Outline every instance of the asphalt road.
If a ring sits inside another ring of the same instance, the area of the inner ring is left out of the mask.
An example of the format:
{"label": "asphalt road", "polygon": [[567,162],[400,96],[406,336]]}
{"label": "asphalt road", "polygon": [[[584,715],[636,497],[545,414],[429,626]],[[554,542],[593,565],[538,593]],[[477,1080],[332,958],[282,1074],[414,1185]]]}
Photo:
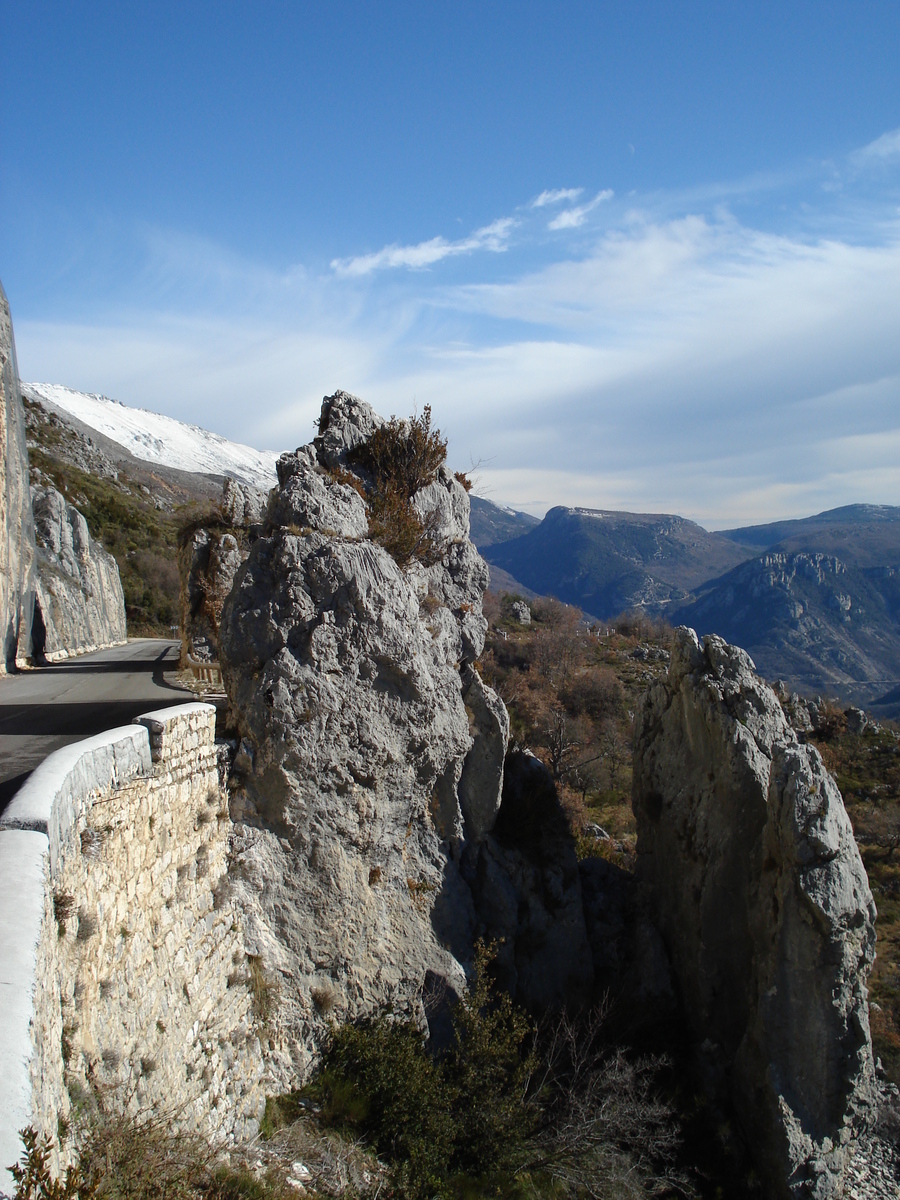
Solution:
{"label": "asphalt road", "polygon": [[126,645],[0,678],[0,813],[30,773],[47,755],[63,746],[115,727],[128,724],[137,716],[148,711],[191,701],[194,695],[176,684],[172,676],[178,665],[178,642],[158,639],[136,639]]}

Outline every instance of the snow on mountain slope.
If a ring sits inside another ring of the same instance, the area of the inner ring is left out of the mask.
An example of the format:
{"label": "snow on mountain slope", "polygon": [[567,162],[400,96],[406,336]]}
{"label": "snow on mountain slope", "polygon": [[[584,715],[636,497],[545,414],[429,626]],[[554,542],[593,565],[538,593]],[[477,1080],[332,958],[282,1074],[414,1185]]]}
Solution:
{"label": "snow on mountain slope", "polygon": [[22,383],[22,393],[30,399],[48,402],[113,440],[141,460],[185,471],[228,476],[266,491],[276,483],[275,465],[281,452],[259,450],[231,441],[194,425],[189,425],[171,417],[128,406],[104,396],[81,393],[61,385],[40,383]]}

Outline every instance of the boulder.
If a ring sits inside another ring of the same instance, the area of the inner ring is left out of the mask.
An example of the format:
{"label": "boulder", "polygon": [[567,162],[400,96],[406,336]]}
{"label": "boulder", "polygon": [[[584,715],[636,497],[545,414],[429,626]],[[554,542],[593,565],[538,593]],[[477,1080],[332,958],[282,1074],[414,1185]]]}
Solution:
{"label": "boulder", "polygon": [[[222,613],[219,645],[231,721],[240,746],[231,783],[231,809],[235,827],[230,885],[238,895],[251,949],[281,981],[269,1050],[272,1076],[288,1087],[304,1076],[330,1024],[389,1006],[424,1018],[435,979],[443,995],[464,990],[479,935],[503,936],[517,999],[535,1004],[560,991],[571,970],[591,974],[573,849],[560,842],[547,857],[543,876],[513,835],[503,843],[493,834],[507,800],[504,767],[509,730],[505,707],[473,668],[487,632],[481,608],[489,572],[468,537],[468,495],[445,468],[411,501],[440,539],[440,558],[430,566],[414,559],[404,569],[368,533],[365,473],[348,465],[347,452],[384,423],[369,406],[345,392],[325,399],[315,442],[281,458],[265,525],[240,570]],[[488,875],[508,902],[484,908]],[[554,931],[550,912],[563,912],[570,925]]]}
{"label": "boulder", "polygon": [[17,659],[25,660],[31,653],[30,638],[34,597],[34,571],[35,547],[29,483],[25,417],[20,390],[10,309],[5,293],[0,284],[0,637],[2,641],[0,673],[14,667]]}
{"label": "boulder", "polygon": [[247,528],[259,524],[264,520],[268,496],[265,492],[229,478],[224,482],[221,508],[224,519],[233,526]]}
{"label": "boulder", "polygon": [[866,713],[858,707],[851,706],[846,710],[845,714],[848,732],[854,734],[861,735],[867,727],[869,722]]}
{"label": "boulder", "polygon": [[521,624],[526,625],[531,624],[532,617],[530,608],[525,602],[519,601],[515,601],[510,605],[510,610],[513,618]]}
{"label": "boulder", "polygon": [[478,840],[494,828],[502,797],[504,760],[510,732],[509,719],[505,706],[498,696],[485,684],[476,670],[467,667],[463,682],[463,697],[473,739],[472,749],[466,758],[458,785],[458,796],[463,817],[471,837]]}
{"label": "boulder", "polygon": [[712,1077],[730,1097],[773,1196],[840,1198],[853,1142],[870,1122],[876,1100],[865,982],[874,957],[874,903],[841,796],[815,748],[799,742],[772,690],[757,677],[748,654],[712,635],[699,642],[693,631],[677,629],[667,678],[651,686],[635,717],[633,803],[638,829],[638,875],[669,955],[683,1008]]}
{"label": "boulder", "polygon": [[37,573],[33,628],[33,648],[35,657],[52,661],[124,643],[127,637],[124,598],[117,564],[113,556],[91,537],[84,516],[60,493],[50,486],[35,486],[31,490],[37,548]]}

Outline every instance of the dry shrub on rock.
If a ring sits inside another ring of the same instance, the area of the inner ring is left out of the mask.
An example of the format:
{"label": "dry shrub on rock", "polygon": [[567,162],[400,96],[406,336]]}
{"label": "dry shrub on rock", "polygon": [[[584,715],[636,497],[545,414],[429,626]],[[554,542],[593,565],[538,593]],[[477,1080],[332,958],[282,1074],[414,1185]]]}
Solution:
{"label": "dry shrub on rock", "polygon": [[446,459],[447,443],[438,430],[431,430],[431,406],[425,406],[421,417],[413,416],[406,422],[393,417],[348,454],[348,462],[365,470],[373,483],[367,497],[371,537],[385,548],[402,567],[414,559],[430,564],[440,558],[440,548],[435,533],[435,517],[432,513],[424,522],[413,508],[412,499],[417,492],[433,482]]}

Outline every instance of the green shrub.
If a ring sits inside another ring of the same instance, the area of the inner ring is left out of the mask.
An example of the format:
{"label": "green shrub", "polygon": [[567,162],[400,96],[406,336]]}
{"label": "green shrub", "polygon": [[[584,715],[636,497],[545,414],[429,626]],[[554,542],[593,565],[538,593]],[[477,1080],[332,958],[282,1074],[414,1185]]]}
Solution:
{"label": "green shrub", "polygon": [[62,1179],[57,1180],[52,1176],[49,1165],[50,1151],[50,1142],[48,1138],[41,1139],[32,1127],[19,1131],[23,1144],[23,1153],[19,1162],[9,1167],[16,1184],[13,1200],[90,1200],[96,1193],[83,1177],[78,1166],[70,1166]]}
{"label": "green shrub", "polygon": [[454,1093],[455,1131],[455,1164],[460,1174],[476,1178],[516,1173],[527,1161],[529,1144],[540,1126],[540,1109],[532,1092],[532,1077],[538,1062],[534,1048],[534,1028],[524,1012],[515,1006],[508,994],[492,987],[490,967],[498,946],[480,942],[476,950],[475,975],[471,989],[458,1001],[454,1014],[455,1047],[444,1065]]}
{"label": "green shrub", "polygon": [[404,566],[415,558],[429,566],[440,559],[441,547],[435,535],[435,522],[433,513],[423,522],[406,496],[393,487],[373,494],[369,502],[369,533],[371,538],[384,547],[400,566]]}
{"label": "green shrub", "polygon": [[659,1063],[632,1059],[603,1043],[603,1011],[573,1021],[563,1014],[540,1029],[490,982],[490,966],[497,946],[478,944],[473,985],[454,1010],[455,1044],[437,1060],[429,1055],[420,1029],[386,1015],[334,1029],[321,1073],[308,1091],[322,1104],[323,1119],[369,1138],[377,1151],[390,1165],[393,1193],[408,1200],[494,1196],[545,1196],[643,1197],[656,1194],[664,1180],[671,1196],[687,1194],[669,1167],[678,1139],[670,1110],[653,1095],[653,1082]]}
{"label": "green shrub", "polygon": [[40,1138],[32,1127],[22,1131],[23,1152],[19,1163],[11,1168],[16,1185],[14,1200],[285,1200],[295,1194],[273,1170],[260,1177],[240,1165],[233,1167],[217,1161],[217,1151],[197,1136],[176,1132],[168,1119],[143,1113],[137,1116],[107,1110],[95,1095],[90,1117],[83,1120],[79,1128],[80,1145],[77,1162],[57,1181],[50,1172],[50,1140]]}
{"label": "green shrub", "polygon": [[345,1026],[335,1031],[324,1068],[315,1087],[323,1103],[323,1116],[332,1123],[366,1132],[381,1155],[385,1155],[392,1163],[395,1188],[404,1196],[424,1199],[435,1194],[448,1174],[454,1128],[450,1110],[453,1098],[442,1070],[427,1056],[421,1032],[411,1023],[394,1021],[385,1015],[375,1019]]}

